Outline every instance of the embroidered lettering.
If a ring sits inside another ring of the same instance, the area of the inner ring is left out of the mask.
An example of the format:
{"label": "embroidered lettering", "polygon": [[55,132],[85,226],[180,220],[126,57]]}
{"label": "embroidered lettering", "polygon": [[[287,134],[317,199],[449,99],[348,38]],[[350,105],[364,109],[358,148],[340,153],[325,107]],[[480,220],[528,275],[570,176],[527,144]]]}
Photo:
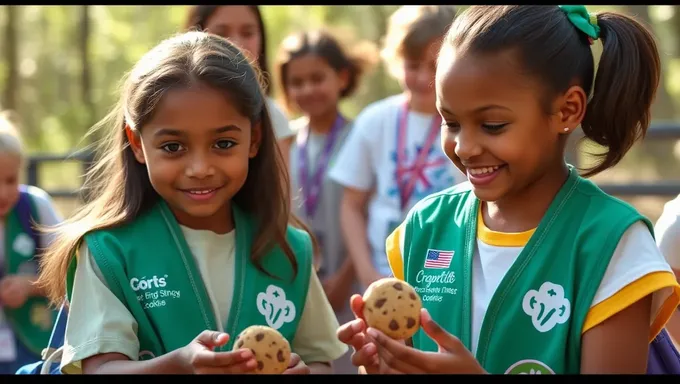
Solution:
{"label": "embroidered lettering", "polygon": [[134,277],[130,279],[129,283],[132,290],[137,293],[137,299],[141,304],[144,309],[152,309],[166,306],[168,303],[165,299],[181,299],[181,294],[180,290],[162,289],[167,287],[168,283],[167,281],[168,277],[167,274],[162,277],[155,275],[149,278],[145,276],[140,278]]}
{"label": "embroidered lettering", "polygon": [[457,288],[451,287],[445,285],[453,285],[456,281],[455,271],[443,271],[433,274],[421,270],[416,275],[416,282],[419,284],[413,288],[421,295],[421,297],[424,302],[442,302],[444,298],[444,295],[457,295]]}
{"label": "embroidered lettering", "polygon": [[570,315],[570,302],[565,296],[563,286],[549,282],[544,282],[538,291],[534,290],[529,290],[525,295],[523,299],[522,307],[525,313],[531,317],[532,324],[538,331],[543,333],[549,331],[559,324],[564,324],[568,319]]}
{"label": "embroidered lettering", "polygon": [[146,276],[142,277],[141,279],[134,277],[130,280],[130,286],[132,290],[136,292],[140,290],[144,291],[151,288],[162,288],[166,286],[166,278],[169,276],[165,275],[164,277],[159,278],[155,274],[152,278],[146,279]]}
{"label": "embroidered lettering", "polygon": [[259,311],[265,318],[267,323],[271,328],[278,329],[282,327],[286,323],[288,323],[294,320],[296,315],[296,310],[292,301],[286,299],[285,293],[283,289],[274,285],[269,285],[266,290],[266,292],[261,292],[257,295],[256,304]]}

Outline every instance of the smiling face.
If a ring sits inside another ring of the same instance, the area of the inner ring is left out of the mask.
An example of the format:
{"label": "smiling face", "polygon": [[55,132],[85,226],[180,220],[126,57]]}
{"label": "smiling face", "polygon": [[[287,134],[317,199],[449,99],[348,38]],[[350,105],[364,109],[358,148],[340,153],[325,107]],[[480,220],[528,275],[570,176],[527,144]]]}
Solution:
{"label": "smiling face", "polygon": [[422,56],[417,58],[403,58],[403,76],[400,80],[403,89],[406,89],[411,95],[411,107],[417,110],[426,112],[431,110],[436,98],[435,89],[433,85],[437,63],[437,54],[441,45],[440,39],[435,39],[426,45],[422,52]]}
{"label": "smiling face", "polygon": [[180,223],[194,229],[210,229],[219,233],[229,217],[230,201],[243,186],[247,178],[249,161],[257,154],[260,136],[259,126],[253,128],[249,118],[240,114],[228,97],[222,92],[204,85],[193,85],[187,88],[172,90],[165,95],[154,112],[153,117],[141,130],[141,135],[127,133],[137,161],[146,165],[151,183],[156,192],[167,202]]}
{"label": "smiling face", "polygon": [[346,71],[338,72],[332,68],[326,60],[314,54],[306,54],[290,61],[285,72],[286,91],[290,100],[306,115],[312,117],[319,117],[331,112],[335,112],[342,90],[347,87],[348,77]]}
{"label": "smiling face", "polygon": [[486,54],[466,53],[459,54],[454,47],[448,46],[442,50],[437,71],[437,106],[443,118],[442,145],[447,155],[461,171],[467,174],[476,196],[485,201],[497,201],[509,196],[521,194],[531,185],[563,167],[562,149],[565,142],[559,137],[565,127],[575,128],[570,113],[571,103],[565,103],[571,96],[557,98],[551,105],[555,114],[547,114],[540,102],[543,92],[535,80],[524,75],[518,66],[512,51]]}

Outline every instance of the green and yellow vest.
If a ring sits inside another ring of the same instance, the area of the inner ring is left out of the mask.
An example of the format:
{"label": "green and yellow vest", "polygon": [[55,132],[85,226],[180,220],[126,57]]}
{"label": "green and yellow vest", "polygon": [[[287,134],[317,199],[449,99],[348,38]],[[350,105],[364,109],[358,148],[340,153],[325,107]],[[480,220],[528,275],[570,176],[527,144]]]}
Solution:
{"label": "green and yellow vest", "polygon": [[[652,224],[629,205],[604,193],[593,183],[580,177],[571,167],[568,179],[557,194],[535,232],[499,285],[488,307],[479,336],[476,358],[489,373],[540,373],[577,374],[580,369],[582,327],[613,253],[625,231],[635,222],[642,221],[652,230]],[[472,262],[475,249],[479,202],[472,191],[468,182],[433,195],[419,202],[409,214],[402,226],[405,280],[416,288],[434,320],[462,341],[467,348],[471,348]],[[415,348],[426,351],[437,351],[436,345],[421,329],[413,338]]]}
{"label": "green and yellow vest", "polygon": [[[22,219],[19,215],[26,215],[28,212],[19,212],[18,203],[6,217],[4,233],[5,239],[5,257],[3,269],[5,276],[21,274],[37,275],[39,270],[38,246],[34,236],[22,225],[22,221],[29,225],[38,221],[37,207],[31,197],[23,189],[20,193],[24,194],[27,199],[30,212],[30,220]],[[42,351],[48,344],[52,329],[56,319],[57,312],[50,308],[48,299],[44,297],[29,297],[22,307],[14,309],[3,307],[5,317],[19,342],[36,355],[40,355]]]}
{"label": "green and yellow vest", "polygon": [[[109,288],[137,320],[141,360],[159,356],[187,345],[204,330],[219,330],[219,319],[215,314],[198,268],[176,220],[165,202],[160,202],[132,222],[116,228],[92,232],[85,236],[85,241]],[[251,325],[266,325],[276,329],[290,341],[294,339],[300,317],[304,309],[312,266],[312,240],[306,232],[289,226],[286,239],[295,254],[298,265],[298,274],[294,275],[292,266],[278,245],[262,258],[261,265],[271,276],[257,268],[251,261],[251,243],[258,226],[247,213],[233,206],[236,239],[234,285],[232,305],[224,331],[231,336],[229,342],[220,350],[230,350],[233,342],[241,331]],[[70,298],[76,266],[74,261],[68,275],[68,297]]]}

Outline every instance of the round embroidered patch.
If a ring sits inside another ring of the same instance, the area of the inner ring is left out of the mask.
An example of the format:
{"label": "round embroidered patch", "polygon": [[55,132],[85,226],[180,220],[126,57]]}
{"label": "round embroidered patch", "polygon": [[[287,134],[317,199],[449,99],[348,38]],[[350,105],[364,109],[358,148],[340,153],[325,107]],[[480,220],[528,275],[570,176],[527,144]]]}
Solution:
{"label": "round embroidered patch", "polygon": [[536,360],[526,359],[527,360],[522,360],[515,363],[506,370],[505,374],[537,374],[535,375],[544,374],[555,374],[553,370],[545,364],[540,361]]}

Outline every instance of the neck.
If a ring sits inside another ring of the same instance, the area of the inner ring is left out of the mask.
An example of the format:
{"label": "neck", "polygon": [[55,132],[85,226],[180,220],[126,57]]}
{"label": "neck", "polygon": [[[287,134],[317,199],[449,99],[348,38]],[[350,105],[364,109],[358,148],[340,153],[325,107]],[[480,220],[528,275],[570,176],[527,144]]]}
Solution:
{"label": "neck", "polygon": [[328,112],[321,115],[313,116],[309,116],[309,127],[311,132],[316,133],[324,134],[329,132],[333,126],[337,117],[339,112],[337,108],[334,108]]}
{"label": "neck", "polygon": [[405,94],[408,105],[410,111],[426,114],[437,114],[438,112],[436,108],[435,100],[425,100],[419,96],[414,96],[411,92],[407,91]]}
{"label": "neck", "polygon": [[491,230],[502,232],[523,232],[536,228],[545,215],[550,205],[568,177],[568,168],[563,161],[557,170],[548,172],[542,177],[520,191],[495,202],[486,202],[486,210],[483,209],[485,224]]}
{"label": "neck", "polygon": [[184,211],[179,211],[171,207],[171,209],[179,224],[192,229],[199,230],[208,230],[218,234],[224,234],[233,230],[235,225],[234,226],[233,216],[231,208],[231,202],[226,202],[219,210],[209,217],[200,217],[192,216]]}

